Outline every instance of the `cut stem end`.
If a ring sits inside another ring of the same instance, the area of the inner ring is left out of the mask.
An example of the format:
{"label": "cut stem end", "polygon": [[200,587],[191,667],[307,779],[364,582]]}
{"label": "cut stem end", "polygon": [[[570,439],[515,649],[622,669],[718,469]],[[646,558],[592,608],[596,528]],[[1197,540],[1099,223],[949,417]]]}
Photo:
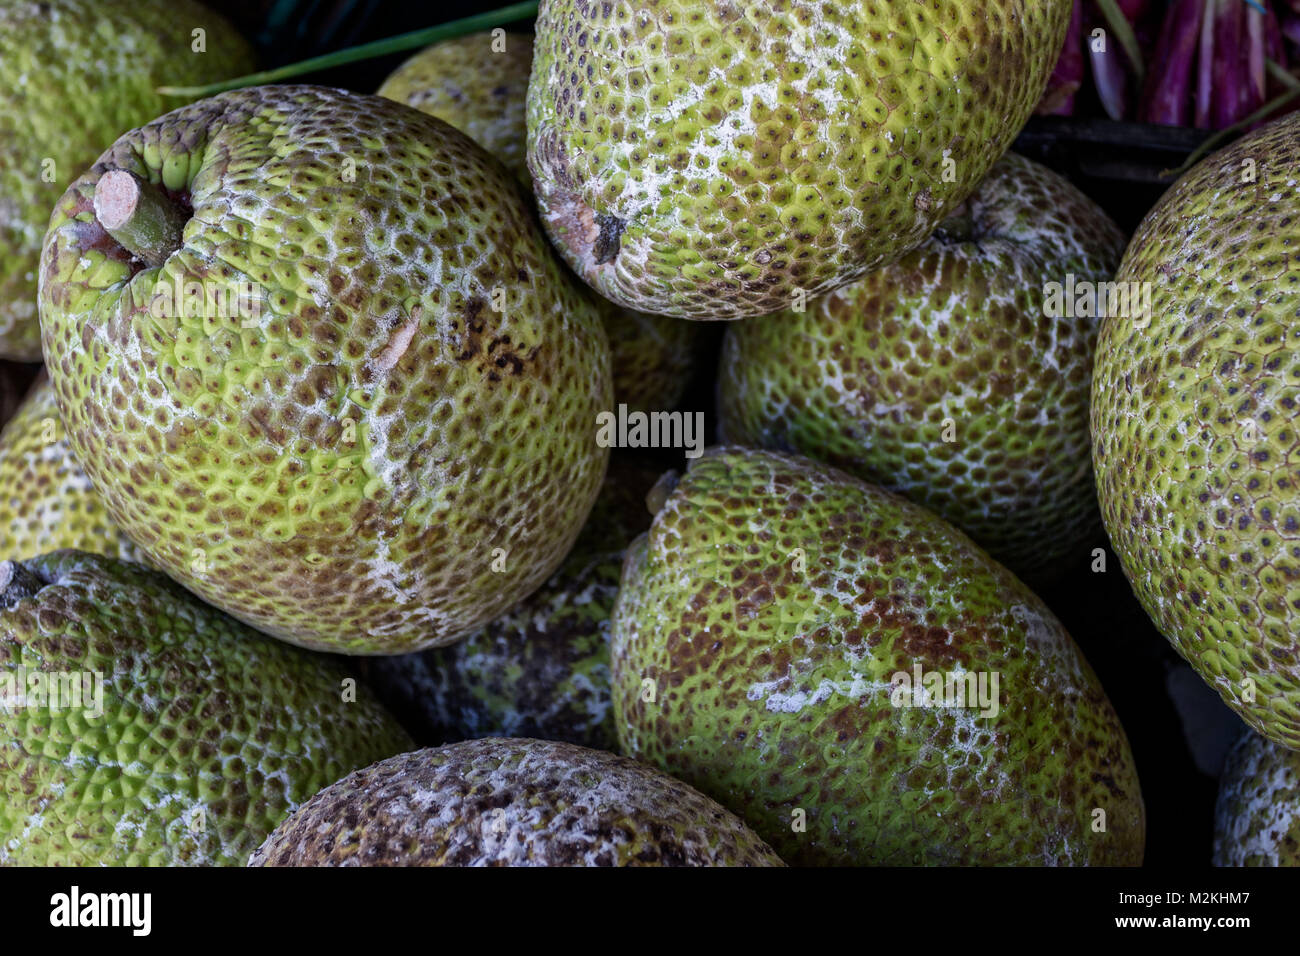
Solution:
{"label": "cut stem end", "polygon": [[97,183],[94,196],[95,216],[107,233],[133,255],[151,267],[160,266],[169,255],[182,247],[184,226],[189,217],[160,187],[124,170],[113,170],[104,174]]}

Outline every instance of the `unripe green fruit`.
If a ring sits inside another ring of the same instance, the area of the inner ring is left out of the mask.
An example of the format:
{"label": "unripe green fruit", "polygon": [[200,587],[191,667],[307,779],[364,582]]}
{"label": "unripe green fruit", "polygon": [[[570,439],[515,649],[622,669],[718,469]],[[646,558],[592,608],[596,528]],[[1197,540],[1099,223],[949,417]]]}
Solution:
{"label": "unripe green fruit", "polygon": [[[473,142],[442,122],[387,99],[304,85],[241,89],[182,108],[124,136],[62,199],[50,220],[41,286],[45,355],[71,445],[115,521],[154,563],[199,596],[267,633],[314,649],[391,654],[449,643],[502,613],[545,581],[569,550],[599,489],[608,450],[596,444],[595,416],[611,404],[608,345],[595,308],[557,261],[506,172]],[[189,211],[179,247],[151,267],[105,231],[99,217],[130,211],[132,198],[153,193]],[[133,175],[107,196],[100,179],[118,169]]]}

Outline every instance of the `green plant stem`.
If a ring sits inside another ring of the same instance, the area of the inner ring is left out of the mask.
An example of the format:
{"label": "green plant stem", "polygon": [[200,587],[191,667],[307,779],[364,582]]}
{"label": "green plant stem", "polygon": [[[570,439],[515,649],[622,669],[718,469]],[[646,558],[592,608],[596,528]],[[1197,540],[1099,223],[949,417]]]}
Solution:
{"label": "green plant stem", "polygon": [[1128,21],[1114,0],[1097,0],[1097,4],[1111,31],[1119,42],[1127,57],[1135,74],[1137,86],[1140,88],[1144,78],[1144,65],[1137,39]]}
{"label": "green plant stem", "polygon": [[419,47],[537,16],[538,0],[530,0],[495,10],[327,54],[269,70],[202,86],[161,86],[156,91],[163,95],[182,96],[196,99],[243,87],[277,82],[313,72]]}
{"label": "green plant stem", "polygon": [[1270,58],[1265,61],[1266,72],[1272,77],[1290,90],[1300,88],[1300,79],[1291,73],[1283,66]]}
{"label": "green plant stem", "polygon": [[1204,140],[1178,168],[1163,171],[1162,175],[1180,175],[1188,170],[1207,154],[1233,135],[1246,129],[1265,118],[1271,113],[1300,97],[1300,83],[1266,103],[1257,110],[1239,121],[1216,132]]}

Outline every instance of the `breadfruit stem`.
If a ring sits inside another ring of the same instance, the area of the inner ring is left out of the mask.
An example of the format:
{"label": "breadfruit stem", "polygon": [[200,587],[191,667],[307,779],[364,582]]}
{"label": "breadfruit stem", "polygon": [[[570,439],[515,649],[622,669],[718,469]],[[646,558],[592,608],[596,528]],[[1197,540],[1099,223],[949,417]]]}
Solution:
{"label": "breadfruit stem", "polygon": [[94,203],[96,217],[107,233],[136,257],[151,267],[160,266],[170,254],[181,248],[183,231],[188,215],[157,186],[127,171],[113,170],[104,174],[96,185]]}
{"label": "breadfruit stem", "polygon": [[1254,112],[1233,124],[1215,132],[1204,140],[1187,158],[1179,167],[1161,171],[1161,178],[1173,178],[1182,175],[1209,153],[1218,148],[1225,140],[1263,120],[1271,114],[1281,109],[1300,96],[1300,86],[1296,86],[1282,93],[1262,106]]}
{"label": "breadfruit stem", "polygon": [[0,608],[8,610],[16,606],[19,601],[36,595],[46,585],[37,575],[18,562],[5,561],[0,563]]}

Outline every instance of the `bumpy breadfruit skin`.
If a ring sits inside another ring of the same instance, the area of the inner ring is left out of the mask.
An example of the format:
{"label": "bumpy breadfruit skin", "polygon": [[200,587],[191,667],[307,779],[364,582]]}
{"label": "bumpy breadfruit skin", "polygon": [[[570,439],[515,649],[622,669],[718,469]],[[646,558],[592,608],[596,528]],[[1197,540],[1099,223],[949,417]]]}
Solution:
{"label": "bumpy breadfruit skin", "polygon": [[[41,288],[45,353],[70,443],[116,521],[157,565],[204,599],[265,632],[315,649],[392,654],[451,642],[502,613],[545,581],[565,557],[599,489],[608,452],[595,441],[595,417],[611,403],[608,345],[595,307],[558,262],[504,169],[449,125],[390,100],[315,87],[281,86],[238,90],[183,108],[125,136],[59,201],[45,246]],[[180,248],[159,268],[145,268],[101,229],[90,205],[96,181],[114,167],[157,181],[194,209]],[[248,282],[258,303],[254,316],[207,318],[166,308],[163,292],[189,281],[217,290]]]}
{"label": "bumpy breadfruit skin", "polygon": [[[920,507],[827,466],[775,452],[722,447],[695,460],[643,535],[628,550],[613,622],[612,671],[615,718],[623,751],[675,775],[736,812],[791,865],[1139,864],[1143,855],[1145,812],[1128,740],[1097,678],[1061,624],[1025,586],[954,528]],[[972,707],[893,706],[894,674],[965,672],[998,676],[997,714]]]}
{"label": "bumpy breadfruit skin", "polygon": [[86,474],[72,454],[60,420],[53,388],[42,376],[17,413],[0,434],[0,560],[24,560],[61,549],[72,548],[126,560],[142,561],[139,550],[113,522]]}
{"label": "bumpy breadfruit skin", "polygon": [[970,193],[1026,121],[1042,92],[1061,46],[1071,6],[1067,0],[944,0],[924,5],[845,0],[745,4],[722,0],[543,0],[536,26],[535,62],[528,100],[528,160],[544,223],[571,266],[607,298],[639,311],[701,319],[732,319],[765,314],[792,304],[800,290],[812,297],[831,290],[913,249]]}
{"label": "bumpy breadfruit skin", "polygon": [[610,699],[609,620],[618,590],[624,548],[651,523],[645,497],[662,472],[637,458],[611,457],[608,473],[588,521],[564,564],[541,588],[491,623],[451,646],[368,662],[367,673],[381,698],[425,739],[439,740],[502,736],[555,739],[613,752],[618,747]]}
{"label": "bumpy breadfruit skin", "polygon": [[1115,281],[1146,285],[1151,295],[1150,315],[1107,317],[1100,331],[1092,393],[1093,458],[1103,522],[1135,595],[1170,643],[1254,730],[1285,746],[1300,749],[1300,473],[1300,351],[1294,331],[1300,308],[1299,269],[1289,248],[1300,208],[1294,197],[1295,168],[1300,159],[1300,115],[1272,123],[1201,162],[1171,187],[1140,225],[1127,250]]}
{"label": "bumpy breadfruit skin", "polygon": [[505,34],[503,50],[493,50],[493,32],[483,32],[439,42],[417,53],[395,70],[378,89],[378,95],[401,102],[446,122],[470,136],[524,182],[530,182],[525,157],[526,136],[525,103],[532,58],[532,34]]}
{"label": "bumpy breadfruit skin", "polygon": [[[180,104],[178,99],[157,94],[156,86],[207,83],[251,72],[255,67],[251,49],[223,18],[191,0],[0,0],[0,356],[28,361],[42,358],[36,298],[38,262],[50,211],[70,182],[87,168],[120,134]],[[203,29],[206,52],[195,52],[192,30]]]}
{"label": "bumpy breadfruit skin", "polygon": [[[482,33],[438,43],[416,54],[393,73],[378,90],[379,95],[402,102],[445,121],[470,136],[532,188],[525,157],[525,102],[532,57],[532,35],[506,35],[504,51],[494,52],[492,33]],[[671,410],[684,392],[693,371],[698,330],[693,324],[622,308],[597,295],[595,302],[601,313],[611,348],[614,400],[634,410]]]}
{"label": "bumpy breadfruit skin", "polygon": [[354,773],[326,789],[289,817],[249,859],[256,866],[781,866],[781,860],[732,813],[677,780],[626,758],[565,743],[512,738],[488,738],[399,755]]}
{"label": "bumpy breadfruit skin", "polygon": [[19,564],[0,567],[0,691],[31,687],[19,680],[24,673],[100,674],[103,714],[30,695],[19,704],[6,692],[0,706],[0,865],[238,865],[300,803],[341,775],[410,747],[409,737],[363,690],[351,703],[344,700],[346,674],[331,661],[264,637],[200,602],[165,577],[137,565],[74,551],[62,551]]}
{"label": "bumpy breadfruit skin", "polygon": [[1016,155],[1006,154],[971,196],[960,218],[947,220],[917,251],[797,311],[792,310],[728,325],[719,370],[720,428],[728,442],[800,453],[901,493],[958,526],[1025,580],[1046,580],[1101,531],[1090,464],[1089,397],[1099,317],[1045,315],[1045,282],[1108,282],[1124,250],[1124,236],[1103,210],[1057,173]]}
{"label": "bumpy breadfruit skin", "polygon": [[1287,749],[1253,732],[1247,732],[1228,754],[1220,780],[1220,789],[1216,808],[1213,859],[1216,866],[1300,866],[1300,752]]}

